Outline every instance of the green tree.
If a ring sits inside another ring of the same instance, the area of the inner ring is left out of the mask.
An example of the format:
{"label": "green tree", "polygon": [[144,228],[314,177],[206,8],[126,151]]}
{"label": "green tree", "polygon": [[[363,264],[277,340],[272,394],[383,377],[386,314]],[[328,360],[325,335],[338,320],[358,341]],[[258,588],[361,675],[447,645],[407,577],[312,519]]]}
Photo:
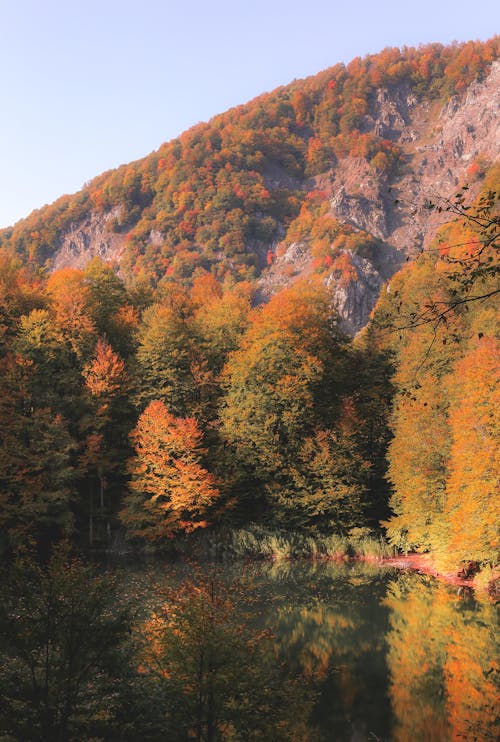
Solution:
{"label": "green tree", "polygon": [[33,559],[25,557],[4,573],[0,611],[0,689],[2,700],[0,707],[0,733],[6,739],[20,739],[32,742],[43,740],[65,742],[69,739],[100,738],[113,716],[113,708],[117,701],[116,695],[118,673],[124,671],[121,649],[130,627],[129,610],[118,602],[115,583],[109,575],[93,576],[91,570],[69,555],[66,545],[55,548],[46,566],[39,566]]}
{"label": "green tree", "polygon": [[196,390],[192,370],[192,365],[195,358],[193,353],[191,336],[186,322],[170,306],[154,305],[144,312],[141,328],[139,327],[135,374],[137,387],[135,396],[137,405],[141,411],[153,400],[161,398],[173,413],[179,415],[187,414],[196,399]]}
{"label": "green tree", "polygon": [[267,503],[277,521],[293,527],[311,526],[336,527],[339,531],[353,524],[354,513],[363,519],[361,503],[364,499],[360,475],[365,469],[354,435],[345,435],[347,410],[345,399],[349,363],[346,344],[336,327],[326,292],[320,285],[303,284],[280,293],[256,315],[242,340],[240,349],[230,355],[224,374],[226,393],[221,406],[221,434],[233,450],[240,475],[250,483],[252,477],[257,478]]}
{"label": "green tree", "polygon": [[45,407],[37,407],[31,392],[31,368],[20,360],[8,356],[0,361],[1,375],[0,418],[0,530],[7,535],[12,545],[24,545],[30,536],[44,540],[71,531],[73,518],[71,505],[74,493],[76,473],[73,463],[74,442],[61,415]]}

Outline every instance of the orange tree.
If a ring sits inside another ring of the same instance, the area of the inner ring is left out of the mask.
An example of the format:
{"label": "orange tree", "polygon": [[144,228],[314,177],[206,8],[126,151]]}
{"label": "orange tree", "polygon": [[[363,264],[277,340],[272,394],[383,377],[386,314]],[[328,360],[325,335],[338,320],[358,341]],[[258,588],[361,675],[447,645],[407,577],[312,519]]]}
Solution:
{"label": "orange tree", "polygon": [[153,541],[172,536],[180,532],[188,532],[207,525],[207,514],[219,495],[214,478],[200,463],[205,452],[202,446],[202,433],[195,418],[179,418],[172,415],[162,401],[154,400],[144,411],[131,435],[136,452],[129,463],[131,479],[121,518],[131,536],[141,537]]}

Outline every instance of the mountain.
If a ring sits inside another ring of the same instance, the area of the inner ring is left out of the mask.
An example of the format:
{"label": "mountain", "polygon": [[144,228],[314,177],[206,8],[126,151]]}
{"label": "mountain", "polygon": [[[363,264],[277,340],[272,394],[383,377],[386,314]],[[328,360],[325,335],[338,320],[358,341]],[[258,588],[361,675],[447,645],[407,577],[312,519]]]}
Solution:
{"label": "mountain", "polygon": [[209,271],[219,279],[257,281],[257,296],[264,301],[282,287],[311,274],[323,276],[346,331],[353,334],[365,325],[383,284],[407,261],[428,245],[444,215],[422,207],[429,201],[450,197],[467,180],[474,196],[484,174],[497,157],[499,136],[499,36],[487,41],[386,50],[287,85],[198,125],[145,158],[97,177],[74,196],[65,196],[0,233],[0,248],[14,253],[24,261],[52,271],[67,266],[82,267],[95,255],[113,263],[127,281],[190,283],[192,278]]}

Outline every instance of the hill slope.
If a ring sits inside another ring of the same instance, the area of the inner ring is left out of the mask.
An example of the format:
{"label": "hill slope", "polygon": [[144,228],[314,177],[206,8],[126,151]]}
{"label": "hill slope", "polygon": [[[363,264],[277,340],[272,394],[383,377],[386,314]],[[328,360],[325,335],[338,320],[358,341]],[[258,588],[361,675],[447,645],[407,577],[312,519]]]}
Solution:
{"label": "hill slope", "polygon": [[124,277],[152,281],[188,281],[207,270],[220,279],[258,279],[262,299],[299,277],[315,272],[324,276],[347,331],[354,333],[365,324],[383,283],[434,234],[439,217],[414,209],[436,194],[449,197],[464,179],[475,180],[497,156],[499,139],[498,92],[500,80],[499,39],[483,43],[474,42],[446,47],[436,44],[415,49],[392,49],[328,69],[318,75],[278,89],[193,128],[145,158],[99,176],[74,196],[66,196],[0,233],[0,246],[50,270],[66,266],[83,267],[94,254],[116,263]]}

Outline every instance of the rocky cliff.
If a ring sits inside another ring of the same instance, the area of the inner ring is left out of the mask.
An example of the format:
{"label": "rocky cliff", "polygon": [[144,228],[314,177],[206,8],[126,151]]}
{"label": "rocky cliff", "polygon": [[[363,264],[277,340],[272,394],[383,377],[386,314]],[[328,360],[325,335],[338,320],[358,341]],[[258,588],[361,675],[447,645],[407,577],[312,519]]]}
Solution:
{"label": "rocky cliff", "polygon": [[[374,112],[363,120],[363,131],[376,133],[398,143],[402,151],[402,163],[397,174],[391,177],[374,171],[362,157],[346,157],[337,161],[332,169],[316,178],[311,186],[327,194],[330,214],[337,219],[371,235],[377,240],[377,248],[370,260],[351,253],[350,258],[353,268],[348,281],[334,270],[325,278],[345,330],[353,335],[366,324],[383,285],[405,261],[427,247],[439,225],[447,220],[447,214],[426,210],[425,205],[428,201],[438,202],[453,197],[459,184],[470,183],[472,196],[477,192],[477,171],[497,160],[500,142],[500,62],[495,62],[488,77],[482,82],[473,82],[464,95],[454,97],[446,104],[419,102],[406,85],[392,91],[378,90]],[[307,239],[300,243],[285,244],[286,250],[260,279],[261,293],[265,296],[313,271],[313,261]]]}

